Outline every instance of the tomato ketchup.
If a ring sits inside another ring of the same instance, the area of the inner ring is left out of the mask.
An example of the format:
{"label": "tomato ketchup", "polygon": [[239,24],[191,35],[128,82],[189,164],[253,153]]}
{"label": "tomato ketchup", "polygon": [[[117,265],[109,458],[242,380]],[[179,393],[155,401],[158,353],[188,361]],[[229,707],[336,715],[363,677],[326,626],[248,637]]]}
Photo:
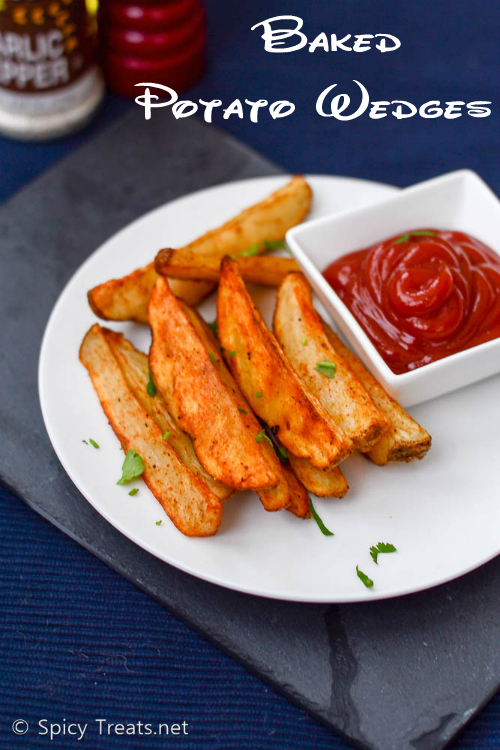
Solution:
{"label": "tomato ketchup", "polygon": [[399,374],[413,370],[452,354],[500,337],[500,256],[482,242],[463,232],[432,229],[415,229],[387,239],[372,246],[343,256],[330,264],[324,272],[325,278],[356,318],[393,372]]}

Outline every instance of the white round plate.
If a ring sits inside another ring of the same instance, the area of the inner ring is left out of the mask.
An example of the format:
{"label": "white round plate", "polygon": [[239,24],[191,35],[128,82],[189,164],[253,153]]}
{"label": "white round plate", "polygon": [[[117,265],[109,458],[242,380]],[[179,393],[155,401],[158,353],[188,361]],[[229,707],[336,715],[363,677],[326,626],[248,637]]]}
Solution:
{"label": "white round plate", "polygon": [[[315,507],[334,536],[323,536],[314,520],[303,521],[286,512],[266,513],[254,493],[240,493],[225,504],[221,528],[214,538],[185,538],[173,525],[141,479],[129,486],[117,486],[124,456],[100,406],[85,368],[79,363],[78,350],[84,334],[96,319],[85,300],[88,289],[108,279],[119,277],[150,261],[161,246],[181,246],[283,185],[286,177],[269,177],[227,184],[189,195],[154,210],[126,227],[94,252],[72,278],[60,296],[47,325],[40,356],[39,387],[42,410],[49,436],[62,464],[80,491],[108,521],[134,542],[166,562],[203,579],[236,590],[279,599],[309,602],[351,602],[386,598],[421,590],[454,578],[486,562],[500,552],[500,432],[499,427],[500,377],[495,377],[414,408],[412,413],[433,435],[433,447],[424,461],[380,468],[358,455],[342,466],[351,488],[344,499],[314,499]],[[313,217],[382,199],[395,190],[389,186],[344,178],[314,176],[309,179],[314,192]],[[143,350],[149,350],[149,329],[143,325],[110,323]],[[253,295],[269,322],[275,292],[256,288]],[[369,555],[370,545],[388,541],[397,547],[397,553],[381,555],[376,566]],[[374,587],[367,590],[356,575],[356,565],[374,580]],[[207,320],[215,318],[213,298],[200,307]],[[81,441],[91,438],[100,444],[97,450]],[[131,486],[139,486],[139,494],[129,497]],[[325,246],[325,265],[330,254]]]}

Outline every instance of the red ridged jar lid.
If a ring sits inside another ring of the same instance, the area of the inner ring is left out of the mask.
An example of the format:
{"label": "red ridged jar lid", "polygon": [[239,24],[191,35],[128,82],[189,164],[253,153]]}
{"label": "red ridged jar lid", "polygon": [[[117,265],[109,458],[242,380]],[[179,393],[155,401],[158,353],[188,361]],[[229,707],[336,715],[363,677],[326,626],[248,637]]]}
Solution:
{"label": "red ridged jar lid", "polygon": [[203,72],[205,61],[205,49],[206,37],[204,12],[200,0],[170,0],[158,1],[146,0],[130,2],[115,0],[101,0],[99,15],[99,34],[102,67],[109,87],[115,92],[128,97],[135,97],[142,93],[134,85],[146,81],[168,86],[178,93],[193,84]]}
{"label": "red ridged jar lid", "polygon": [[185,24],[163,31],[152,31],[134,30],[117,26],[108,28],[106,34],[107,54],[115,53],[137,57],[165,57],[165,51],[168,50],[169,54],[179,51],[190,44],[204,34],[204,15],[202,10],[198,9]]}
{"label": "red ridged jar lid", "polygon": [[99,11],[99,22],[102,27],[119,26],[130,29],[156,31],[162,31],[177,26],[185,21],[202,8],[199,0],[177,0],[161,3],[144,0],[144,2],[122,2],[118,0],[101,0]]}

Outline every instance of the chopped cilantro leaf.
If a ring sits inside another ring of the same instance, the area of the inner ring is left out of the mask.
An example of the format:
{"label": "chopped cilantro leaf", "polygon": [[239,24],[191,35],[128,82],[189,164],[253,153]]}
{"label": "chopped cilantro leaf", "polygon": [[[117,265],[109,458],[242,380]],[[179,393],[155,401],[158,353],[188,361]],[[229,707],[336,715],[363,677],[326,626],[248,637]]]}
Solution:
{"label": "chopped cilantro leaf", "polygon": [[241,257],[250,257],[258,255],[259,251],[259,246],[260,245],[257,244],[253,245],[249,248],[248,249],[241,252]]}
{"label": "chopped cilantro leaf", "polygon": [[317,363],[314,369],[320,373],[330,378],[334,377],[336,370],[336,364],[328,360],[322,360]]}
{"label": "chopped cilantro leaf", "polygon": [[99,449],[99,444],[91,438],[89,438],[89,441],[92,446],[96,449]]}
{"label": "chopped cilantro leaf", "polygon": [[172,431],[170,430],[168,431],[166,431],[162,436],[162,440],[169,440],[170,436],[172,435]]}
{"label": "chopped cilantro leaf", "polygon": [[391,553],[397,551],[395,546],[389,543],[379,543],[375,546],[370,547],[370,554],[374,562],[378,565],[378,555],[380,554]]}
{"label": "chopped cilantro leaf", "polygon": [[391,553],[397,551],[395,546],[390,543],[378,543],[378,549],[380,553]]}
{"label": "chopped cilantro leaf", "polygon": [[263,244],[265,249],[270,251],[279,249],[283,248],[284,244],[284,240],[279,240],[271,241],[265,240]]}
{"label": "chopped cilantro leaf", "polygon": [[146,389],[148,395],[153,398],[157,396],[157,390],[154,382],[152,376],[150,369],[149,371],[149,378]]}
{"label": "chopped cilantro leaf", "polygon": [[398,244],[409,241],[411,237],[428,236],[436,236],[436,232],[431,231],[427,230],[419,230],[404,234],[394,241],[394,244]]}
{"label": "chopped cilantro leaf", "polygon": [[276,454],[277,454],[280,461],[284,462],[288,461],[288,455],[287,451],[284,446],[280,445],[282,444],[277,443],[275,447]]}
{"label": "chopped cilantro leaf", "polygon": [[263,396],[262,392],[258,391],[260,392],[256,392],[256,398],[261,398]]}
{"label": "chopped cilantro leaf", "polygon": [[236,355],[237,352],[234,350],[227,353],[228,358],[229,357],[232,357]]}
{"label": "chopped cilantro leaf", "polygon": [[309,340],[305,337],[301,339],[301,343],[303,346],[307,345],[308,341]]}
{"label": "chopped cilantro leaf", "polygon": [[134,495],[138,494],[139,490],[138,488],[133,488],[128,494],[131,496],[136,496]]}
{"label": "chopped cilantro leaf", "polygon": [[244,414],[248,414],[247,410],[240,408],[238,408],[238,411]]}
{"label": "chopped cilantro leaf", "polygon": [[156,525],[159,526],[163,525],[162,524],[162,520],[158,520],[157,522],[156,520]]}
{"label": "chopped cilantro leaf", "polygon": [[215,357],[213,353],[211,352],[209,352],[209,357],[213,365],[214,364],[215,366],[216,362]]}
{"label": "chopped cilantro leaf", "polygon": [[322,533],[326,536],[332,536],[334,535],[325,525],[320,517],[316,511],[312,502],[310,496],[308,499],[310,512],[316,522]]}
{"label": "chopped cilantro leaf", "polygon": [[257,443],[261,443],[262,440],[265,440],[272,448],[272,442],[270,438],[266,435],[265,430],[266,429],[262,429],[255,437],[255,441],[256,439]]}
{"label": "chopped cilantro leaf", "polygon": [[360,579],[365,586],[365,587],[369,588],[373,587],[373,580],[371,579],[363,572],[356,566],[356,570],[358,578]]}
{"label": "chopped cilantro leaf", "polygon": [[217,339],[218,337],[218,330],[217,321],[215,318],[215,320],[209,323],[208,324]]}
{"label": "chopped cilantro leaf", "polygon": [[123,485],[140,476],[141,476],[145,468],[144,462],[140,455],[134,450],[129,450],[126,455],[122,467],[122,477],[118,480],[117,484]]}

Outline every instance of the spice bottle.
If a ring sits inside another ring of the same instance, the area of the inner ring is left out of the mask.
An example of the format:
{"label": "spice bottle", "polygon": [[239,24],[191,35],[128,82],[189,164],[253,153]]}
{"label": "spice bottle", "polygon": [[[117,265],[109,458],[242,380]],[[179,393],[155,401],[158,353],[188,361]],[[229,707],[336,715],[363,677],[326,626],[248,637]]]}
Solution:
{"label": "spice bottle", "polygon": [[41,140],[59,136],[75,130],[84,125],[94,113],[104,94],[104,86],[101,74],[95,63],[95,48],[93,22],[87,11],[84,0],[0,0],[0,133],[24,140]]}

